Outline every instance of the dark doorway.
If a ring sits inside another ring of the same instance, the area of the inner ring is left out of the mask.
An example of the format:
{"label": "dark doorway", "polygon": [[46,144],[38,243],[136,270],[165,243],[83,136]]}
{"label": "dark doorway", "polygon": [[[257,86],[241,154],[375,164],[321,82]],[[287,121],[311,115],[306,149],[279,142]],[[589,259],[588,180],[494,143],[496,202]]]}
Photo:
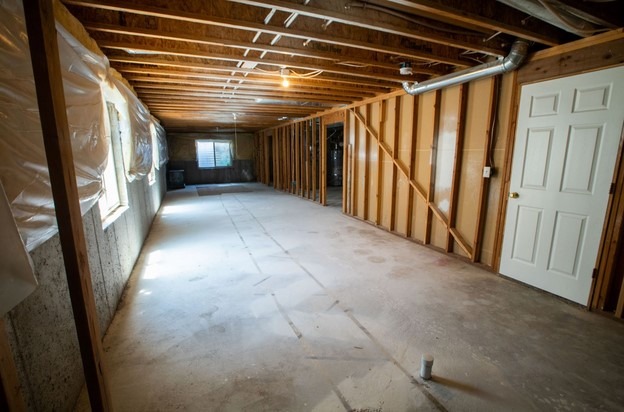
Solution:
{"label": "dark doorway", "polygon": [[344,123],[336,123],[331,125],[327,126],[327,160],[327,206],[336,207],[342,207],[343,166],[344,146]]}

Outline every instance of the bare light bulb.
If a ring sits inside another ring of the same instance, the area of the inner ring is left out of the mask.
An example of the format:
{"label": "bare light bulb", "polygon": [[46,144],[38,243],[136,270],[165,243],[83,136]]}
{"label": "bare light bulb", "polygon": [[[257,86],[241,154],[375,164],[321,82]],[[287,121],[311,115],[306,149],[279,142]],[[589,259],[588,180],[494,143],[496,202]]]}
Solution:
{"label": "bare light bulb", "polygon": [[280,75],[282,78],[282,86],[285,88],[289,87],[289,83],[288,76],[290,74],[290,70],[286,68],[282,68],[280,71]]}

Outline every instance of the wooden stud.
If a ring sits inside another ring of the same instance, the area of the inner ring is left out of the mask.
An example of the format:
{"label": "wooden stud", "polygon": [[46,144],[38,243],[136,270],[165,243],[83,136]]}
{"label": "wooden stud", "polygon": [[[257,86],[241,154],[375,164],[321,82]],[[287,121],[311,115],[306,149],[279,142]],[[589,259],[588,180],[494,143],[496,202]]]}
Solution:
{"label": "wooden stud", "polygon": [[[370,145],[371,138],[370,134],[367,129],[364,141],[365,148],[364,149],[364,203],[363,218],[366,220],[371,220],[369,215],[370,191],[369,185],[370,173],[370,161],[369,157]],[[366,112],[365,125],[369,125],[372,115],[371,113],[372,109],[371,105],[366,105]]]}
{"label": "wooden stud", "polygon": [[288,192],[290,191],[289,172],[289,166],[290,160],[288,154],[288,150],[290,142],[290,133],[289,128],[285,126],[281,126],[276,129],[285,143],[286,146],[284,154],[284,159],[285,169],[283,175],[282,180],[284,180],[280,185],[280,190]]}
{"label": "wooden stud", "polygon": [[502,247],[507,207],[509,189],[511,176],[513,152],[515,143],[516,124],[519,109],[520,97],[520,88],[517,82],[517,71],[513,71],[509,76],[513,76],[512,84],[514,85],[511,98],[511,103],[510,111],[511,115],[509,119],[507,141],[504,155],[505,159],[504,163],[505,167],[503,171],[501,186],[499,197],[497,215],[495,227],[496,229],[493,252],[493,259],[492,268],[497,272],[499,271],[502,252]]}
{"label": "wooden stud", "polygon": [[359,168],[366,165],[360,165],[359,157],[360,143],[360,124],[356,122],[354,125],[354,132],[353,155],[353,166],[352,173],[353,171],[352,192],[352,215],[357,216],[359,212],[359,202],[358,198],[359,194]]}
{"label": "wooden stud", "polygon": [[25,17],[44,144],[61,245],[85,378],[92,410],[97,411],[107,411],[112,408],[109,390],[105,374],[105,367],[98,323],[79,200],[69,128],[67,118],[56,31],[53,4],[52,0],[24,0]]}
{"label": "wooden stud", "polygon": [[343,137],[343,157],[342,190],[342,213],[348,213],[347,201],[348,197],[348,184],[350,178],[349,163],[349,151],[350,147],[348,135],[349,135],[351,125],[350,120],[350,115],[346,110],[343,115],[344,120]]}
{"label": "wooden stud", "polygon": [[302,169],[301,173],[302,183],[302,191],[301,195],[303,198],[307,198],[307,155],[306,151],[307,143],[307,125],[305,120],[300,123],[300,131],[302,144],[301,145],[301,151],[302,163],[301,165]]}
{"label": "wooden stud", "polygon": [[279,131],[277,131],[274,141],[275,153],[275,160],[274,181],[275,179],[274,188],[281,190],[282,186],[281,171],[280,147],[282,138],[282,133]]}
{"label": "wooden stud", "polygon": [[287,155],[289,159],[289,172],[290,176],[286,186],[286,191],[292,194],[295,194],[296,188],[296,173],[295,169],[296,163],[296,158],[295,154],[296,146],[296,140],[294,126],[290,125],[284,127],[285,135],[289,143],[289,152]]}
{"label": "wooden stud", "polygon": [[321,167],[321,204],[326,207],[327,201],[327,138],[327,129],[324,121],[321,117],[321,124],[320,122],[321,132],[321,157],[320,161]]}
{"label": "wooden stud", "polygon": [[396,231],[396,219],[397,221],[396,205],[398,186],[397,165],[399,160],[398,157],[400,138],[400,127],[401,101],[401,97],[397,96],[395,99],[395,107],[394,120],[392,158],[393,163],[392,168],[392,175],[391,179],[392,183],[391,191],[391,204],[390,231]]}
{"label": "wooden stud", "polygon": [[[375,222],[376,226],[381,224],[383,200],[382,198],[383,176],[383,164],[384,152],[389,153],[384,145],[383,136],[383,131],[385,120],[386,104],[386,100],[381,100],[378,105],[379,109],[379,122],[378,127],[379,133],[377,137],[378,145],[378,157],[377,180],[378,178],[377,187],[377,192],[376,196],[377,205]],[[389,154],[391,158],[393,157]]]}
{"label": "wooden stud", "polygon": [[264,147],[264,169],[265,167],[264,176],[264,182],[266,185],[270,185],[270,161],[269,142],[270,136],[268,136],[265,131],[264,134]]}
{"label": "wooden stud", "polygon": [[317,194],[318,174],[318,167],[317,146],[318,140],[317,135],[318,131],[316,118],[311,120],[312,132],[312,168],[312,200],[316,202],[318,198]]}
{"label": "wooden stud", "polygon": [[426,229],[423,244],[429,244],[431,240],[432,218],[432,212],[435,208],[434,202],[436,165],[437,155],[437,146],[440,129],[441,105],[441,97],[442,91],[436,89],[434,109],[435,110],[434,119],[433,138],[431,150],[431,161],[429,187],[427,194],[427,203],[428,207],[426,221]]}
{"label": "wooden stud", "polygon": [[[610,194],[601,239],[601,245],[597,259],[597,276],[593,281],[589,300],[590,307],[601,310],[613,310],[613,302],[608,301],[617,286],[614,281],[615,273],[618,263],[618,259],[623,259],[617,254],[621,250],[624,237],[624,126],[620,140],[614,175],[613,184],[616,189],[614,194]],[[622,313],[617,314],[618,310],[623,305],[622,292],[624,281],[621,282],[618,301],[614,303],[616,316],[622,317]]]}
{"label": "wooden stud", "polygon": [[304,123],[305,127],[305,145],[304,149],[305,159],[305,186],[306,198],[310,200],[310,121],[307,119]]}
{"label": "wooden stud", "polygon": [[15,364],[14,359],[8,339],[6,327],[2,318],[0,316],[0,410],[14,411],[19,412],[26,411],[26,405],[22,396],[21,390],[21,386],[17,369]]}
{"label": "wooden stud", "polygon": [[353,147],[350,142],[347,147],[348,163],[349,164],[347,185],[348,183],[347,192],[347,200],[348,204],[347,205],[346,210],[349,215],[354,215],[352,206],[353,202],[353,164],[354,160],[353,151]]}
{"label": "wooden stud", "polygon": [[419,96],[415,96],[414,100],[412,116],[412,131],[410,151],[410,163],[408,172],[409,172],[408,180],[410,183],[408,190],[408,195],[407,226],[406,235],[408,238],[413,237],[412,229],[414,216],[414,188],[411,182],[415,180],[415,171],[417,167],[416,162],[417,157],[418,129]]}
{"label": "wooden stud", "polygon": [[[473,241],[473,249],[472,262],[478,262],[480,258],[487,211],[487,200],[489,192],[490,178],[483,178],[482,176],[479,188],[477,218],[475,222],[475,235]],[[491,79],[491,91],[489,99],[488,125],[483,152],[482,169],[491,166],[490,161],[490,153],[492,149],[493,136],[497,132],[494,129],[496,120],[495,117],[498,110],[498,106],[499,102],[498,97],[500,93],[501,82],[500,76],[496,76]]]}
{"label": "wooden stud", "polygon": [[271,145],[271,149],[273,152],[273,189],[279,189],[279,172],[277,166],[277,148],[278,142],[277,135],[279,132],[279,128],[274,128],[271,137],[272,144]]}
{"label": "wooden stud", "polygon": [[302,125],[301,121],[296,124],[296,131],[299,141],[299,149],[298,153],[299,159],[299,185],[298,196],[303,197],[304,195],[305,164],[304,151],[304,137]]}
{"label": "wooden stud", "polygon": [[[460,86],[460,91],[459,114],[457,124],[453,170],[449,203],[448,220],[448,230],[446,246],[446,252],[449,253],[453,251],[453,247],[454,237],[451,229],[455,229],[456,216],[457,210],[457,200],[459,192],[459,186],[463,154],[463,144],[465,132],[466,117],[469,87],[469,83],[465,83]],[[456,229],[454,232],[459,233]],[[473,258],[470,254],[468,257]]]}

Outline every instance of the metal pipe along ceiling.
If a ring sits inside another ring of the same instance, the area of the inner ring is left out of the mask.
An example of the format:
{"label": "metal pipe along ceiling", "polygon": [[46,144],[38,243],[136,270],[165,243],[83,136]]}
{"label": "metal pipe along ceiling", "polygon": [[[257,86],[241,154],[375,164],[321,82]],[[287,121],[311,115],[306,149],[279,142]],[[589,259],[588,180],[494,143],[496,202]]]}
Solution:
{"label": "metal pipe along ceiling", "polygon": [[528,43],[522,40],[518,40],[513,43],[509,54],[503,59],[486,63],[460,71],[441,76],[422,82],[411,83],[406,81],[402,83],[404,90],[411,95],[418,95],[430,91],[479,79],[505,73],[515,69],[523,62],[527,54],[528,48]]}

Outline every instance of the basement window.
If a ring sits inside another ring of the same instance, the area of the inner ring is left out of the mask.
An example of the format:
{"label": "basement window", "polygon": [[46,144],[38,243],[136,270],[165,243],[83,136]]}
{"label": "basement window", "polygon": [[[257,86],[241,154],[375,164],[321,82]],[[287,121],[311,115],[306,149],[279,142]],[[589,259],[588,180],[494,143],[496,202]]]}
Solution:
{"label": "basement window", "polygon": [[119,114],[113,104],[107,102],[107,107],[109,115],[111,136],[111,144],[109,148],[107,164],[102,176],[102,194],[98,203],[104,229],[112,223],[128,209],[128,200],[123,167],[121,160],[122,157],[121,148],[119,118]]}
{"label": "basement window", "polygon": [[198,167],[210,169],[213,168],[217,168],[232,167],[232,141],[226,140],[197,140],[196,142]]}

